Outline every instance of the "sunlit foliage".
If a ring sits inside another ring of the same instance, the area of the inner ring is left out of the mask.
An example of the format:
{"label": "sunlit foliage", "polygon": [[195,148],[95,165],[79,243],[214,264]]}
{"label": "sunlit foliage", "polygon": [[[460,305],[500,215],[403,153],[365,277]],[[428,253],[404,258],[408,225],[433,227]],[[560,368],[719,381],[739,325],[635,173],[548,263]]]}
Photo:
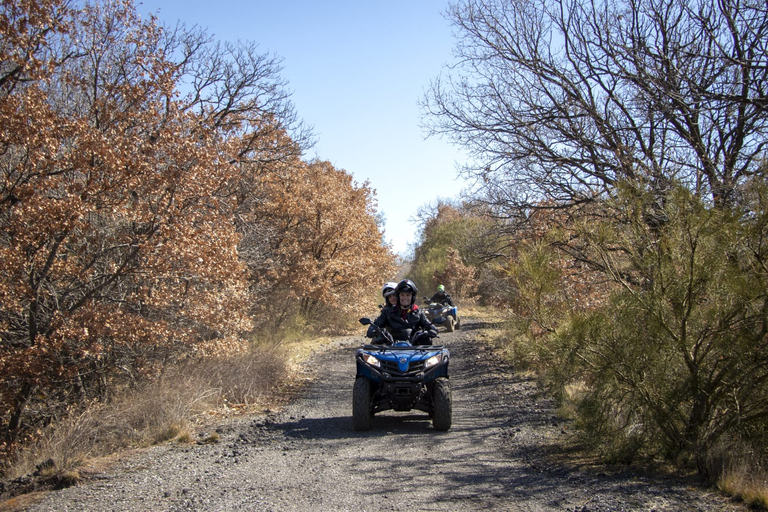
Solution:
{"label": "sunlit foliage", "polygon": [[350,175],[323,160],[282,166],[263,176],[253,192],[264,200],[253,206],[252,214],[256,225],[261,226],[260,239],[268,244],[263,249],[265,257],[252,260],[258,291],[258,306],[268,312],[276,306],[275,298],[280,297],[280,309],[297,307],[300,313],[309,317],[327,314],[329,308],[343,314],[373,306],[370,290],[395,273],[393,252],[381,244],[382,234],[376,222],[374,193],[367,183],[360,185],[354,183]]}
{"label": "sunlit foliage", "polygon": [[453,297],[473,297],[477,290],[476,265],[480,260],[474,250],[476,240],[490,224],[487,220],[466,208],[439,201],[434,208],[423,207],[419,214],[422,225],[419,244],[415,247],[412,269],[412,277],[430,297],[441,283]]}

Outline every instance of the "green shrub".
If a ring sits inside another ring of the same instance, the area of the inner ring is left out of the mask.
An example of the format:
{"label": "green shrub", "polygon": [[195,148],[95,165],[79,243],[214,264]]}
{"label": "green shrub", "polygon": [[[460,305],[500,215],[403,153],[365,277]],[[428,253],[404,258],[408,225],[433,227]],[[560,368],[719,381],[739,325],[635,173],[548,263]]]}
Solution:
{"label": "green shrub", "polygon": [[[649,199],[631,190],[606,204],[598,219],[589,218],[576,228],[582,253],[618,285],[595,309],[568,309],[551,288],[542,285],[552,279],[541,264],[531,266],[521,257],[516,273],[529,279],[529,284],[518,278],[521,302],[529,301],[524,317],[546,328],[526,336],[534,349],[518,350],[536,362],[561,401],[568,401],[585,439],[611,460],[624,462],[640,455],[658,455],[681,464],[695,466],[702,475],[711,476],[710,453],[721,441],[757,443],[765,449],[768,417],[768,235],[761,188],[753,188],[750,207],[739,213],[711,207],[680,187],[667,194],[663,210],[655,212],[664,222],[651,224],[644,212]],[[582,391],[574,398],[566,390],[578,384]]]}

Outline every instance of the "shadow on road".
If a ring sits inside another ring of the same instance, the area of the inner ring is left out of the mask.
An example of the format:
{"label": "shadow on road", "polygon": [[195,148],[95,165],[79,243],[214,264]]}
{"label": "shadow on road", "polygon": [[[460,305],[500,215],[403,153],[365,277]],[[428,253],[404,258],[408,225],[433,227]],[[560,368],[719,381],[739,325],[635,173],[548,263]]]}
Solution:
{"label": "shadow on road", "polygon": [[431,420],[426,413],[419,414],[415,413],[399,414],[389,411],[375,416],[371,430],[367,431],[353,431],[351,416],[314,418],[307,418],[271,423],[265,425],[255,422],[255,428],[267,428],[288,438],[298,438],[304,440],[329,440],[354,439],[385,435],[408,435],[412,434],[441,436],[447,433],[434,430],[431,424]]}

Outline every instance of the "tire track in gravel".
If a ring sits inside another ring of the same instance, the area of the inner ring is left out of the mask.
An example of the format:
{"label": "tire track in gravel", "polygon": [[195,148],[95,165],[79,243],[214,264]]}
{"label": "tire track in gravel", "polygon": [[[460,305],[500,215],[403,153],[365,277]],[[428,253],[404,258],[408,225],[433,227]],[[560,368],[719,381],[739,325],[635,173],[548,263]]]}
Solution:
{"label": "tire track in gravel", "polygon": [[145,451],[81,485],[48,494],[29,510],[158,511],[407,511],[469,511],[482,510],[591,512],[608,511],[673,511],[745,510],[716,494],[702,490],[686,481],[645,476],[629,471],[609,473],[557,463],[565,426],[555,416],[553,403],[530,379],[519,376],[482,341],[484,334],[482,323],[464,318],[462,329],[451,333],[441,332],[438,342],[451,349],[450,377],[453,397],[453,425],[447,433],[433,430],[427,414],[385,412],[375,415],[371,432],[354,432],[351,426],[352,388],[355,376],[354,352],[365,340],[361,337],[340,338],[313,355],[307,366],[313,377],[306,390],[277,414],[234,420],[218,428],[222,440],[218,445],[165,445]]}

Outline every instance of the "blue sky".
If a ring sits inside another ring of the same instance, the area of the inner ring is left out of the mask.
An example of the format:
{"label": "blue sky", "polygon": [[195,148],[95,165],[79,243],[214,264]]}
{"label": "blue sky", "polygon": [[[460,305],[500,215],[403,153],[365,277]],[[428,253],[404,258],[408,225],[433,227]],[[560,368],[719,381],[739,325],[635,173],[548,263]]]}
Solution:
{"label": "blue sky", "polygon": [[431,82],[451,60],[454,41],[449,22],[443,17],[449,0],[267,0],[220,0],[216,1],[182,0],[143,0],[136,5],[142,14],[155,13],[163,22],[174,23],[178,20],[205,27],[220,40],[249,40],[258,43],[260,52],[274,54],[283,59],[282,77],[287,80],[298,115],[315,130],[317,145],[305,156],[330,161],[334,166],[350,173],[359,184],[368,180],[377,193],[378,207],[385,217],[386,238],[397,253],[404,254],[409,244],[415,241],[416,225],[410,221],[420,206],[441,198],[456,198],[464,186],[457,176],[456,166],[465,157],[459,149],[438,138],[425,139],[426,134],[420,129],[421,115],[418,103]]}

